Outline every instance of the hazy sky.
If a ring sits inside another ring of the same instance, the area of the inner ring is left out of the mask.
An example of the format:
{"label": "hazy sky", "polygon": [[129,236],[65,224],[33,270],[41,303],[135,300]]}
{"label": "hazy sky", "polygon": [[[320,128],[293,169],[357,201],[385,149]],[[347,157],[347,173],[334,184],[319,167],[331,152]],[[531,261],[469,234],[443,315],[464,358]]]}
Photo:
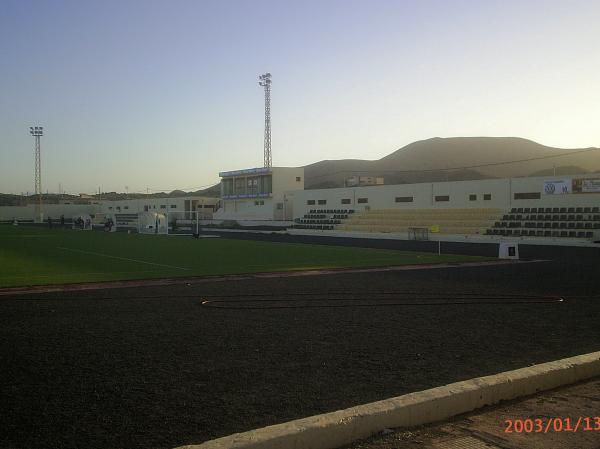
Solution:
{"label": "hazy sky", "polygon": [[436,136],[517,136],[564,148],[600,146],[600,1],[485,1],[344,1],[147,1],[52,1],[2,0],[0,12],[0,193],[33,191],[33,140],[27,128],[36,124],[46,127],[42,146],[43,190],[58,191],[59,182],[68,193],[130,190],[195,188],[218,181],[218,171],[262,166],[263,134],[263,93],[256,76],[269,70],[273,75],[272,104],[273,163],[277,166],[298,166],[326,159],[349,158],[377,159],[413,141]]}

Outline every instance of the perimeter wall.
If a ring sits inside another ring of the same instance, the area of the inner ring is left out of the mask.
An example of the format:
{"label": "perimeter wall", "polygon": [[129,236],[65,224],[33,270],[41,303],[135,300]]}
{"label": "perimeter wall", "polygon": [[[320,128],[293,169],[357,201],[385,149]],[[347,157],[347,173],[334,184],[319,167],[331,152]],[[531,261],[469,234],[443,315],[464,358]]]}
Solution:
{"label": "perimeter wall", "polygon": [[[293,202],[294,218],[299,218],[315,209],[352,209],[358,212],[370,209],[412,209],[449,208],[494,208],[507,210],[512,208],[531,207],[589,207],[600,206],[600,174],[584,174],[558,177],[537,177],[464,181],[413,184],[306,190],[293,191]],[[581,180],[587,181],[585,191],[581,191]]]}

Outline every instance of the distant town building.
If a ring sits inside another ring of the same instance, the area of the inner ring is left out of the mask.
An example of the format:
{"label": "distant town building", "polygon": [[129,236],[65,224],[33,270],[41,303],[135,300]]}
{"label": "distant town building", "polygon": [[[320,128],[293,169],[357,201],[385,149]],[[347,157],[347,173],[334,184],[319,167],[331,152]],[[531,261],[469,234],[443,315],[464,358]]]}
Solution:
{"label": "distant town building", "polygon": [[360,187],[365,186],[384,185],[384,177],[364,176],[352,176],[347,178],[345,182],[345,187]]}

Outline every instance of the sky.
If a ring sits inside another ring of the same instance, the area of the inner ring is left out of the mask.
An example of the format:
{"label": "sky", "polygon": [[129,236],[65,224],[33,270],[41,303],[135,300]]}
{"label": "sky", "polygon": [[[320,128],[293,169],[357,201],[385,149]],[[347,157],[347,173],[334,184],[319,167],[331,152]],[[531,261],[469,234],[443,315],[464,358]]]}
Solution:
{"label": "sky", "polygon": [[600,1],[471,0],[343,0],[295,1],[121,0],[53,1],[3,0],[0,14],[0,192],[17,194],[34,191],[34,144],[28,126],[45,126],[42,142],[42,191],[75,193],[192,190],[218,182],[218,172],[263,165],[264,93],[257,80],[259,73],[272,72],[272,146],[274,166],[300,166],[326,159],[378,159],[414,141],[435,137],[474,136],[515,136],[562,148],[600,147]]}

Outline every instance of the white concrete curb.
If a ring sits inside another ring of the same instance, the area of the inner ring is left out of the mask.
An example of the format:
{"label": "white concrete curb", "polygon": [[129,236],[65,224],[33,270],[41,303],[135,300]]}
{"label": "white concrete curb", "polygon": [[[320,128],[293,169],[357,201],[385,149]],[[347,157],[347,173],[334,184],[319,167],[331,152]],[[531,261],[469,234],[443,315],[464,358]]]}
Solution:
{"label": "white concrete curb", "polygon": [[177,449],[332,449],[372,435],[386,428],[405,427],[420,425],[442,420],[489,405],[570,384],[600,375],[600,352],[587,354],[460,382],[329,413],[323,414],[223,437],[197,445],[183,446]]}

